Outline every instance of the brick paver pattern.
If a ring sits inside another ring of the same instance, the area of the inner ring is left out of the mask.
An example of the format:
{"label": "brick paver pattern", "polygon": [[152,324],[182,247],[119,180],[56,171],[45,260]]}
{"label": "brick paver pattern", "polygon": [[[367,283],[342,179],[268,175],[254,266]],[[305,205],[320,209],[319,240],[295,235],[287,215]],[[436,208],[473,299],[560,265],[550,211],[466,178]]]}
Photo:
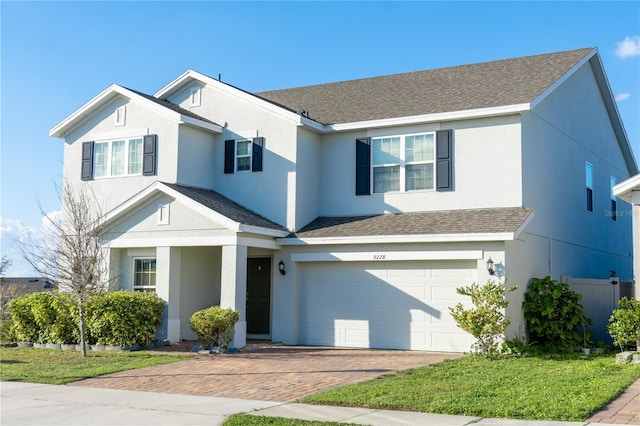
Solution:
{"label": "brick paver pattern", "polygon": [[331,388],[372,378],[395,371],[423,366],[432,363],[461,356],[461,354],[406,351],[331,348],[288,346],[274,346],[230,355],[198,355],[187,361],[121,372],[75,382],[71,385],[128,390],[208,396],[284,402]]}
{"label": "brick paver pattern", "polygon": [[640,425],[640,378],[629,387],[617,398],[610,403],[601,411],[591,417],[588,421],[594,423],[620,424],[635,425]]}

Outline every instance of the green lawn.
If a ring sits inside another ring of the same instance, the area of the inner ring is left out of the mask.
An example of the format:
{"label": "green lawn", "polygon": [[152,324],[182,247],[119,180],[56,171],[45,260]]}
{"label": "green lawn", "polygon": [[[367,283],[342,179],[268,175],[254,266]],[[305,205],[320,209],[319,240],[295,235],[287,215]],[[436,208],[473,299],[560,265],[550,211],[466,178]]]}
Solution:
{"label": "green lawn", "polygon": [[506,358],[491,360],[470,356],[382,376],[375,379],[322,392],[296,401],[306,403],[364,407],[486,417],[538,420],[583,421],[601,409],[640,376],[640,365],[616,364],[613,354],[599,357],[582,358],[577,356],[563,357],[538,357]]}
{"label": "green lawn", "polygon": [[81,352],[27,348],[11,348],[1,347],[0,352],[0,380],[7,381],[20,381],[51,384],[63,384],[83,379],[116,372],[151,366],[184,360],[190,358],[183,356],[148,354],[122,351],[96,352],[89,352],[86,358],[82,357]]}
{"label": "green lawn", "polygon": [[347,426],[351,425],[356,426],[356,424],[346,423],[331,422],[313,421],[297,419],[290,419],[278,417],[258,416],[243,414],[236,414],[227,418],[223,424],[226,426],[260,426],[264,425],[277,426]]}

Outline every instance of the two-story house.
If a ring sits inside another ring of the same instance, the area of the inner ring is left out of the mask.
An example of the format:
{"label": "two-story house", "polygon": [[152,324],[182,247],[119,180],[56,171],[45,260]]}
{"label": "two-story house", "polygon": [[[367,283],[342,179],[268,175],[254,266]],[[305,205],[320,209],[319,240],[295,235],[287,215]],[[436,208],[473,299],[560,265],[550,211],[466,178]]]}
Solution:
{"label": "two-story house", "polygon": [[454,324],[448,308],[465,299],[455,288],[490,279],[505,279],[518,290],[510,294],[508,339],[525,333],[521,302],[529,279],[536,276],[603,278],[613,269],[624,279],[632,276],[630,216],[618,214],[612,186],[639,172],[596,49],[586,49],[266,92],[254,94],[189,69],[152,96],[114,84],[50,130],[50,135],[65,139],[64,179],[74,185],[90,185],[108,212],[103,240],[117,288],[155,291],[168,303],[162,334],[171,341],[195,338],[188,321],[193,312],[217,304],[240,311],[234,344],[242,348],[248,336],[295,344],[449,351],[468,351],[473,339]]}

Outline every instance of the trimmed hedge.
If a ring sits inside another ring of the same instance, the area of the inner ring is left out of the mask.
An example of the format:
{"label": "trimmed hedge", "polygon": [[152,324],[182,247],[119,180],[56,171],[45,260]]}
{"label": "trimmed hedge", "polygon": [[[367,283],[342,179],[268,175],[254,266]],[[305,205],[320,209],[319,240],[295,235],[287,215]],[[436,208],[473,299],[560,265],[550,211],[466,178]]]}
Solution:
{"label": "trimmed hedge", "polygon": [[165,302],[154,293],[148,292],[133,292],[124,290],[106,293],[91,297],[88,301],[86,309],[86,324],[93,343],[100,345],[119,346],[145,345],[154,342],[157,328],[161,325]]}
{"label": "trimmed hedge", "polygon": [[[154,293],[142,292],[118,291],[97,294],[88,299],[85,306],[85,315],[87,338],[87,343],[114,346],[146,345],[154,341],[156,330],[160,326],[165,302]],[[8,305],[12,321],[12,332],[18,341],[41,343],[75,344],[79,342],[79,322],[77,302],[71,295],[61,292],[39,292],[16,298]]]}
{"label": "trimmed hedge", "polygon": [[205,347],[217,346],[226,350],[234,337],[234,327],[239,319],[239,313],[231,308],[223,309],[218,306],[214,306],[195,312],[190,319],[190,324],[193,331],[197,334],[200,341]]}

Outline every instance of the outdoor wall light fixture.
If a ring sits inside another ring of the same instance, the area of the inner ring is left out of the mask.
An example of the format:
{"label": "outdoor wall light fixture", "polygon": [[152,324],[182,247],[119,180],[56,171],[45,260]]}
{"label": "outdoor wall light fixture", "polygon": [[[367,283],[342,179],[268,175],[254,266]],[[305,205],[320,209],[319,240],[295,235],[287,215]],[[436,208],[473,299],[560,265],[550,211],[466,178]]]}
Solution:
{"label": "outdoor wall light fixture", "polygon": [[284,260],[281,260],[278,265],[279,272],[284,276],[286,273],[285,269],[285,265],[283,261]]}
{"label": "outdoor wall light fixture", "polygon": [[486,263],[487,270],[489,274],[489,275],[493,276],[496,272],[494,265],[494,263],[490,257]]}

